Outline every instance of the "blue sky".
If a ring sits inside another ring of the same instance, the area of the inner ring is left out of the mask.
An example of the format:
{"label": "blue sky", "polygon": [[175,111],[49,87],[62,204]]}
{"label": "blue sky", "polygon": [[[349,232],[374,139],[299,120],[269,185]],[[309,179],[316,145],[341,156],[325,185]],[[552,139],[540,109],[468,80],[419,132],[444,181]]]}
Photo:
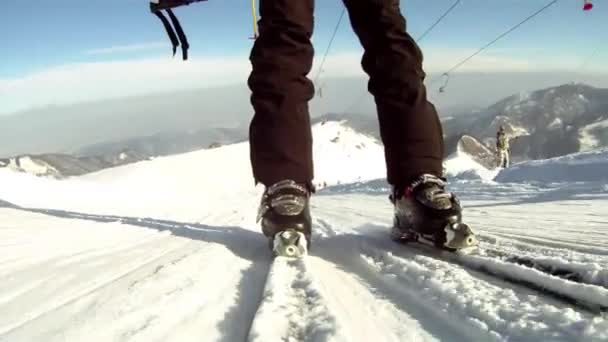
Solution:
{"label": "blue sky", "polygon": [[[147,59],[170,59],[170,44],[160,22],[148,10],[148,3],[144,0],[68,0],[40,1],[2,0],[3,19],[0,23],[0,34],[2,62],[0,66],[0,100],[19,82],[48,71],[91,63],[124,63]],[[487,51],[492,58],[485,60],[472,60],[471,64],[479,63],[490,69],[493,62],[498,70],[506,65],[503,60],[513,61],[515,65],[533,60],[539,65],[576,69],[595,51],[594,57],[586,67],[591,69],[604,67],[600,61],[608,58],[608,44],[600,45],[608,39],[608,4],[595,0],[595,9],[590,12],[582,12],[582,0],[561,0],[541,15],[529,22]],[[421,44],[426,57],[437,70],[454,64],[511,26],[550,1],[548,0],[464,0]],[[190,41],[192,60],[220,59],[247,60],[251,42],[246,38],[252,34],[249,0],[210,0],[176,10]],[[416,38],[441,14],[454,0],[403,0],[401,6],[408,21],[408,31]],[[322,55],[342,8],[340,0],[317,0],[314,42],[318,55]],[[349,54],[359,57],[360,47],[346,19],[342,25],[332,50],[332,54]],[[12,99],[12,105],[0,109],[0,113],[25,106]]]}

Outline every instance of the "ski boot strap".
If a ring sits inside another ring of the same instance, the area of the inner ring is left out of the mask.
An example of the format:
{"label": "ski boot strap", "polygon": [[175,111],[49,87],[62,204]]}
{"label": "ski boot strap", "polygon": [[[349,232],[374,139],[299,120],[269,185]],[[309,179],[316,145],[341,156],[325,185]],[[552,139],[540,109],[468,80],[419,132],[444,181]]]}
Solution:
{"label": "ski boot strap", "polygon": [[393,204],[400,198],[403,196],[407,197],[412,198],[417,190],[421,185],[425,185],[434,184],[442,188],[445,188],[446,182],[444,178],[441,178],[431,174],[423,174],[413,180],[409,185],[403,186],[394,186],[392,194],[389,198]]}
{"label": "ski boot strap", "polygon": [[267,187],[262,197],[260,206],[257,217],[257,222],[259,222],[266,213],[272,208],[283,208],[281,215],[293,216],[298,215],[303,209],[307,199],[314,190],[311,185],[304,183],[298,183],[292,180],[284,180]]}

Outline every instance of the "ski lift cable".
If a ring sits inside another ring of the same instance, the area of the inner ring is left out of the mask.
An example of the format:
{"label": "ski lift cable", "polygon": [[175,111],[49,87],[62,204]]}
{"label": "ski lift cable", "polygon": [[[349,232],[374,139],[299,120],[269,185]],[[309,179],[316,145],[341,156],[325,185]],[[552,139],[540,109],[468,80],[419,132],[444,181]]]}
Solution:
{"label": "ski lift cable", "polygon": [[443,14],[416,39],[418,43],[424,39],[442,20],[458,6],[461,1],[462,0],[456,0]]}
{"label": "ski lift cable", "polygon": [[[576,78],[577,82],[582,83],[581,79],[585,76],[585,71],[590,63],[595,59],[600,51],[604,47],[600,44],[592,44],[597,45],[589,54],[585,55],[579,64],[575,71],[577,75]],[[593,9],[593,5],[591,0],[583,0],[583,11],[589,11]],[[596,36],[598,32],[596,32],[592,35]]]}
{"label": "ski lift cable", "polygon": [[601,49],[601,46],[599,46],[595,49],[594,49],[592,53],[588,55],[586,59],[584,60],[579,69],[585,69],[590,62],[597,56]]}
{"label": "ski lift cable", "polygon": [[[345,12],[345,8],[343,8],[333,32],[332,36],[324,54],[322,61],[315,77],[314,82],[316,84],[323,70],[323,66],[325,62],[330,50],[336,35],[344,16]],[[423,39],[446,17],[457,7],[462,0],[456,0],[436,21],[425,30],[421,36],[416,39],[417,42],[419,42]]]}
{"label": "ski lift cable", "polygon": [[[475,52],[453,66],[441,75],[448,75],[475,57],[500,40],[520,27],[527,22],[543,12],[550,7],[557,3],[560,0],[553,0],[538,10],[504,32],[495,38],[491,41],[480,48]],[[435,83],[441,78],[438,78],[431,82],[431,84]]]}
{"label": "ski lift cable", "polygon": [[315,78],[313,84],[317,84],[319,78],[323,70],[323,67],[332,45],[334,41],[342,21],[345,14],[345,8],[343,7],[340,15],[333,32],[323,57]]}
{"label": "ski lift cable", "polygon": [[585,78],[585,73],[588,66],[597,56],[600,52],[602,46],[599,46],[593,50],[581,63],[579,67],[575,71],[577,75],[577,80],[579,83],[584,76]]}
{"label": "ski lift cable", "polygon": [[[596,58],[598,54],[603,47],[604,46],[600,44],[596,44],[598,45],[593,49],[591,53],[590,53],[583,59],[578,68],[577,67],[578,72],[582,72],[587,68],[588,64],[592,62],[592,60]],[[590,2],[586,1],[585,1],[584,5],[590,4]],[[596,33],[593,35],[597,35],[597,31]]]}
{"label": "ski lift cable", "polygon": [[[434,30],[436,26],[440,23],[460,4],[462,0],[456,0],[441,16],[437,18],[437,20],[430,25],[416,40],[417,44],[418,43]],[[347,107],[346,112],[353,108],[361,102],[364,94],[356,99],[354,103]]]}

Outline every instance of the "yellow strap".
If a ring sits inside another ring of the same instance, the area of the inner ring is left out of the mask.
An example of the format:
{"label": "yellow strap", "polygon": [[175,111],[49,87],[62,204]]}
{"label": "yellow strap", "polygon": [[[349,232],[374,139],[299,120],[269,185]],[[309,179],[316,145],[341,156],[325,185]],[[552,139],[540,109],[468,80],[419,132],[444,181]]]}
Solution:
{"label": "yellow strap", "polygon": [[254,39],[258,37],[257,18],[256,11],[256,7],[255,0],[251,0],[251,1],[252,8],[251,6],[252,13],[253,27],[253,31],[254,35],[253,38]]}

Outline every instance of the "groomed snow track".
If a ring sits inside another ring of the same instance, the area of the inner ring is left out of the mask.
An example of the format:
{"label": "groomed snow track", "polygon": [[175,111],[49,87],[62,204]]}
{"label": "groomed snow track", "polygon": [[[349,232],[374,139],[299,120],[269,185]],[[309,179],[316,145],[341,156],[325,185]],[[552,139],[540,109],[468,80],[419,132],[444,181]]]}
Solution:
{"label": "groomed snow track", "polygon": [[[447,340],[451,341],[490,340],[514,340],[597,341],[608,340],[608,323],[601,312],[608,306],[608,291],[605,280],[607,256],[555,247],[556,241],[531,244],[523,233],[519,239],[510,239],[481,229],[482,253],[478,255],[460,255],[432,250],[418,245],[403,246],[389,240],[387,232],[389,222],[385,196],[365,195],[319,195],[312,206],[315,214],[313,245],[309,256],[302,260],[272,259],[264,240],[254,227],[237,227],[238,213],[216,213],[209,221],[226,220],[225,224],[213,226],[156,219],[80,213],[67,211],[22,208],[3,201],[2,222],[1,276],[7,279],[0,287],[0,341],[38,339],[61,341],[82,339],[124,341],[164,340],[279,341],[362,341]],[[567,270],[575,279],[544,271],[541,267]],[[5,223],[15,221],[26,223],[26,231]],[[472,222],[480,219],[473,208],[470,212]]]}

